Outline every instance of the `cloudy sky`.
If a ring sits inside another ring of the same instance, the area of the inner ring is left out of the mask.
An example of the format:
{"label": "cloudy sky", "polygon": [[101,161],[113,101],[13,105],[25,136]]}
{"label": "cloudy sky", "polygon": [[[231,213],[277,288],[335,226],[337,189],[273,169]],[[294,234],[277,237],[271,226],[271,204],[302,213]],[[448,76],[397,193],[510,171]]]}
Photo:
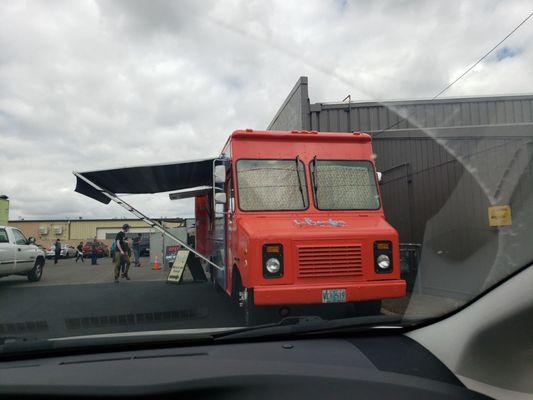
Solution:
{"label": "cloudy sky", "polygon": [[[208,157],[218,153],[231,131],[242,128],[265,129],[299,76],[309,76],[311,102],[338,101],[351,93],[353,100],[372,100],[432,97],[495,44],[532,11],[530,1],[307,1],[91,1],[0,1],[0,193],[11,197],[11,219],[114,217],[127,215],[119,206],[100,204],[74,192],[75,180],[71,172]],[[445,96],[533,93],[533,18],[487,59],[449,91]],[[191,201],[172,202],[162,196],[129,196],[132,202],[152,216],[184,216],[193,214]]]}

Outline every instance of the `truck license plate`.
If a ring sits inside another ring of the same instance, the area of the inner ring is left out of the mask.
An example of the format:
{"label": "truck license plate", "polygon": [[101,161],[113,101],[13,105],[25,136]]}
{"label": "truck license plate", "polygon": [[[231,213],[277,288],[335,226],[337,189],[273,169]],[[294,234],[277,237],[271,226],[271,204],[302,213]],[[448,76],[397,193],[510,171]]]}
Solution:
{"label": "truck license plate", "polygon": [[344,289],[326,289],[322,290],[322,302],[325,303],[345,303],[346,301],[346,290]]}

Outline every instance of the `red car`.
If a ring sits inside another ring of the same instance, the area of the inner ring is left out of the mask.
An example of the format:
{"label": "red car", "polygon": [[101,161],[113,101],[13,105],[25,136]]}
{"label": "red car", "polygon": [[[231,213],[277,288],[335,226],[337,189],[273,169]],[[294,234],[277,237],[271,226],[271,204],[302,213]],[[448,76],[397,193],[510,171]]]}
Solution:
{"label": "red car", "polygon": [[[109,256],[109,249],[107,245],[105,243],[96,241],[96,247],[98,258],[106,256],[105,257]],[[84,256],[91,256],[92,252],[92,250],[93,242],[86,242],[84,246],[83,247],[83,252]]]}

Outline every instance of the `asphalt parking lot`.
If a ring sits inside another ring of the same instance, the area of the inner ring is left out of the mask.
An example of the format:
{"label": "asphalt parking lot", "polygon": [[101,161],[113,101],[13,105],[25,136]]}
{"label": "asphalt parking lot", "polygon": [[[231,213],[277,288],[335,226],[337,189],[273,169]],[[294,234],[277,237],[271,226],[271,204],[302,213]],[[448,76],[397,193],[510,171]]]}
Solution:
{"label": "asphalt parking lot", "polygon": [[52,260],[47,260],[41,281],[32,283],[22,276],[11,276],[0,279],[0,336],[12,334],[30,337],[60,337],[115,332],[236,326],[242,325],[241,314],[226,295],[215,290],[210,283],[194,283],[189,273],[185,272],[183,281],[179,285],[167,283],[168,268],[154,270],[148,265],[130,268],[131,281],[121,279],[119,284],[113,282],[113,266],[110,258],[100,258],[97,266],[92,266],[89,261],[75,263],[74,259],[63,259],[55,266]]}
{"label": "asphalt parking lot", "polygon": [[[168,268],[153,270],[145,258],[143,267],[130,267],[130,281],[121,279],[119,284],[113,282],[113,265],[110,258],[101,258],[94,267],[89,260],[77,263],[72,259],[62,259],[56,266],[52,260],[47,260],[42,279],[38,282],[30,282],[23,276],[11,276],[0,279],[0,336],[13,334],[29,337],[61,337],[114,332],[242,326],[243,322],[241,310],[233,303],[227,295],[218,291],[209,282],[195,283],[186,268],[182,284],[167,283]],[[415,293],[405,298],[384,300],[381,312],[385,314],[402,314],[407,310],[411,316],[424,316],[441,314],[460,305],[453,301]]]}
{"label": "asphalt parking lot", "polygon": [[[25,277],[15,276],[7,277],[0,279],[0,288],[3,285],[15,286],[20,285],[26,287],[35,286],[39,287],[51,285],[95,284],[113,282],[113,265],[111,257],[98,258],[98,265],[91,265],[91,258],[76,262],[74,258],[60,259],[56,265],[53,259],[47,259],[41,280],[38,282],[28,282]],[[130,273],[131,281],[165,281],[168,274],[168,269],[164,268],[160,270],[154,270],[148,264],[148,257],[141,257],[143,267],[130,267]]]}

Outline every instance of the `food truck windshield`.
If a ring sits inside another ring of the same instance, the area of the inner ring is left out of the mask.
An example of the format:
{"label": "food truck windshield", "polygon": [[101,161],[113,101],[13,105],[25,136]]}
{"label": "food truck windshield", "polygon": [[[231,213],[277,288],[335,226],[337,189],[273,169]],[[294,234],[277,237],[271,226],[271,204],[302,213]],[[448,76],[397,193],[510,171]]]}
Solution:
{"label": "food truck windshield", "polygon": [[380,206],[379,194],[377,187],[374,168],[371,162],[366,160],[323,160],[315,158],[309,163],[309,171],[310,181],[308,185],[305,164],[297,158],[292,160],[270,159],[241,159],[236,162],[237,184],[239,207],[242,211],[295,211],[309,209],[309,186],[315,207],[319,210],[377,210]]}

